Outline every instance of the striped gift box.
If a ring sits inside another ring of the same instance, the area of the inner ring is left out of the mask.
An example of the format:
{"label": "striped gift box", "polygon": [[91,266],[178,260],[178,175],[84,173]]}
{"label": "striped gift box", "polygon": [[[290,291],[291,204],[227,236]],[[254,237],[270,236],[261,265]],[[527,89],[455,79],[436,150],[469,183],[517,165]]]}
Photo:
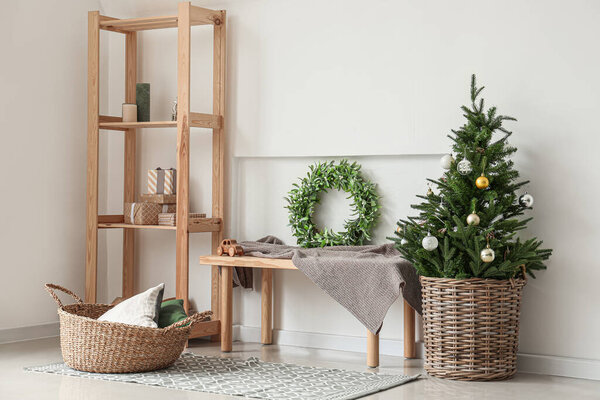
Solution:
{"label": "striped gift box", "polygon": [[[176,224],[176,213],[172,212],[167,212],[169,213],[164,212],[166,213],[162,213],[158,214],[158,225],[173,226],[177,225]],[[204,213],[189,213],[189,217],[190,219],[201,218],[206,218],[206,214]]]}
{"label": "striped gift box", "polygon": [[176,171],[174,168],[166,169],[161,169],[160,167],[152,170],[148,170],[148,183],[147,188],[149,194],[176,194]]}

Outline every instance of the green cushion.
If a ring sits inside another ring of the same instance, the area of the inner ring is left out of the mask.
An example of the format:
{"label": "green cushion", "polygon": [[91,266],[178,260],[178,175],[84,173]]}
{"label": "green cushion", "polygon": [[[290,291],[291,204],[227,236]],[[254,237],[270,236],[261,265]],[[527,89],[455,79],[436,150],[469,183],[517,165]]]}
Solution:
{"label": "green cushion", "polygon": [[172,325],[172,324],[184,319],[187,318],[183,305],[183,299],[174,299],[162,302],[161,309],[159,314],[158,327],[163,328]]}

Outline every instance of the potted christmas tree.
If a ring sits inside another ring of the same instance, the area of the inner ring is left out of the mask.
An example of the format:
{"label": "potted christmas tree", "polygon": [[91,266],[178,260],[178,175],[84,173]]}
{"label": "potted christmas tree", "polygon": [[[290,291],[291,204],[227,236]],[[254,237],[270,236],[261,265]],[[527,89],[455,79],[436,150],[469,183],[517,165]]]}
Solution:
{"label": "potted christmas tree", "polygon": [[480,94],[484,87],[478,88],[473,74],[471,85],[471,107],[462,106],[467,123],[448,137],[454,142],[452,148],[456,158],[449,154],[441,159],[441,165],[446,171],[439,180],[429,179],[430,187],[426,195],[418,195],[424,202],[411,206],[419,211],[419,215],[399,221],[394,240],[399,251],[411,262],[419,273],[422,286],[425,351],[425,369],[431,376],[467,380],[489,380],[510,378],[516,371],[516,354],[518,346],[518,328],[521,293],[528,276],[535,277],[533,271],[546,268],[543,263],[551,254],[551,249],[540,249],[542,242],[534,238],[524,240],[516,234],[525,228],[530,218],[521,217],[533,204],[533,196],[522,191],[528,181],[518,181],[519,175],[509,157],[517,150],[507,143],[511,133],[503,127],[503,123],[515,118],[498,115],[495,106],[485,110]]}

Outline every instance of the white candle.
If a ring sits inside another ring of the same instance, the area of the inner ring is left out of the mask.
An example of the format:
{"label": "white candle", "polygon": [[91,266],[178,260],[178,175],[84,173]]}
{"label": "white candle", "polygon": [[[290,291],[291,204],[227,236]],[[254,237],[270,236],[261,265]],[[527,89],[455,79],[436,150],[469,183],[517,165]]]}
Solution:
{"label": "white candle", "polygon": [[125,122],[137,122],[137,104],[123,103],[122,106],[122,121]]}

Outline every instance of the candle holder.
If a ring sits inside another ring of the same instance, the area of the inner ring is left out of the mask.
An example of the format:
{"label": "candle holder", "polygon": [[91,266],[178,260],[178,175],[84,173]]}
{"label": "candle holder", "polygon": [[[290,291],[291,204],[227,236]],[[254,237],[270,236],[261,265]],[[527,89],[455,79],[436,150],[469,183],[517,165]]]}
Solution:
{"label": "candle holder", "polygon": [[128,103],[123,103],[122,106],[122,121],[125,122],[137,122],[137,106],[136,104]]}

